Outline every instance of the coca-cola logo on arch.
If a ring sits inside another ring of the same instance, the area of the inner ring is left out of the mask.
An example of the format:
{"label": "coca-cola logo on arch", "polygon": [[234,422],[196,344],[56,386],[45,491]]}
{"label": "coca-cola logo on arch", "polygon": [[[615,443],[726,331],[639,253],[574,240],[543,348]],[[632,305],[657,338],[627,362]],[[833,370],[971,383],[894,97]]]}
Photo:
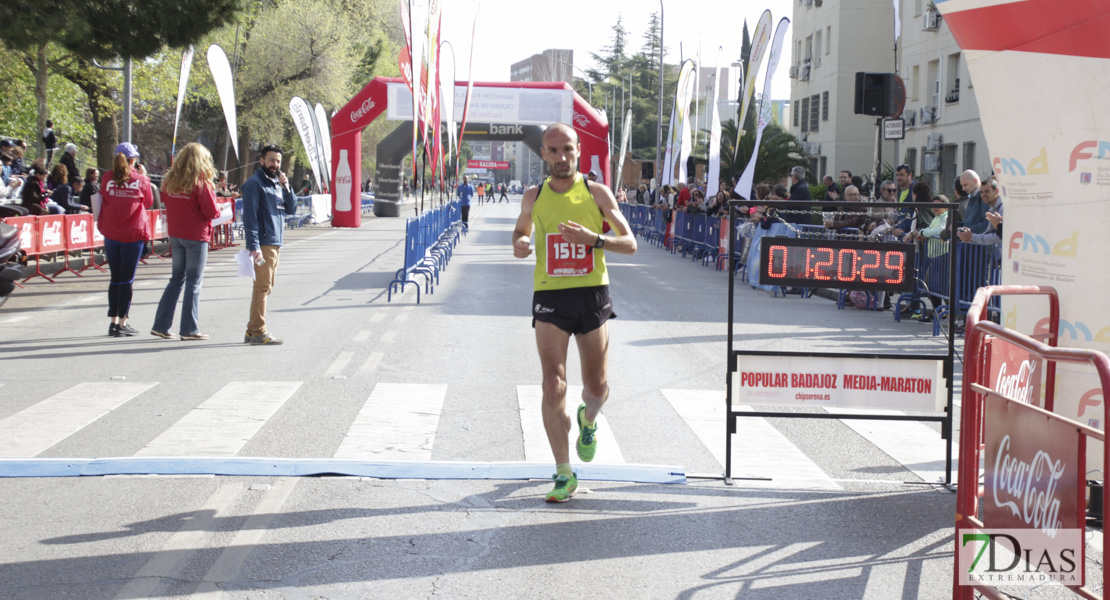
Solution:
{"label": "coca-cola logo on arch", "polygon": [[351,122],[356,122],[356,121],[375,107],[375,103],[373,99],[368,98],[368,99],[364,101],[360,107],[351,113],[350,118]]}

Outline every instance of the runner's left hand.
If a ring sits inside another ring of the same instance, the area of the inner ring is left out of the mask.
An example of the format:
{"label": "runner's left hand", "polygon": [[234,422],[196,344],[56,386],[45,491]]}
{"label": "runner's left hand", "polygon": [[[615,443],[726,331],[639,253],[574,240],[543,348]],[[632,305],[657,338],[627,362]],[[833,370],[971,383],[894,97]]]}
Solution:
{"label": "runner's left hand", "polygon": [[558,227],[559,231],[568,242],[578,244],[593,245],[599,234],[583,226],[569,220],[563,223],[559,223]]}

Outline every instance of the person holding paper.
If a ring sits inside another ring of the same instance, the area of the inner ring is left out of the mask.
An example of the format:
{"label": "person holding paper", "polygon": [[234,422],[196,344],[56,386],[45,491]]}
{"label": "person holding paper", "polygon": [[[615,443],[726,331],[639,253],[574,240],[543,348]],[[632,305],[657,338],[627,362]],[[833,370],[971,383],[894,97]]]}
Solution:
{"label": "person holding paper", "polygon": [[161,189],[167,217],[167,224],[173,261],[171,276],[158,305],[151,335],[173,340],[176,336],[170,331],[178,299],[184,285],[184,297],[179,331],[181,340],[206,340],[209,336],[200,332],[198,325],[199,315],[199,296],[212,230],[212,221],[221,216],[216,201],[215,189],[211,182],[216,173],[209,150],[197,143],[188,143],[178,154],[165,178]]}
{"label": "person holding paper", "polygon": [[268,334],[266,322],[267,297],[272,291],[283,235],[283,217],[278,210],[283,204],[286,214],[295,214],[297,201],[292,191],[286,175],[281,170],[282,150],[277,145],[267,145],[259,153],[259,165],[255,172],[241,188],[243,203],[243,221],[246,247],[255,263],[255,278],[247,328],[243,342],[255,345],[278,345],[283,341]]}

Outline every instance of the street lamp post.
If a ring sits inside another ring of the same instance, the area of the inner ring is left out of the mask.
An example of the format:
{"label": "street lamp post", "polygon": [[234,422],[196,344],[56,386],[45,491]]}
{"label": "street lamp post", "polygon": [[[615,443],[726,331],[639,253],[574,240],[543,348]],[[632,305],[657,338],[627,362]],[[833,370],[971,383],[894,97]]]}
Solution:
{"label": "street lamp post", "polygon": [[559,62],[579,71],[583,76],[583,80],[587,83],[588,89],[588,103],[592,105],[592,83],[585,72],[571,63],[558,59],[553,59]]}

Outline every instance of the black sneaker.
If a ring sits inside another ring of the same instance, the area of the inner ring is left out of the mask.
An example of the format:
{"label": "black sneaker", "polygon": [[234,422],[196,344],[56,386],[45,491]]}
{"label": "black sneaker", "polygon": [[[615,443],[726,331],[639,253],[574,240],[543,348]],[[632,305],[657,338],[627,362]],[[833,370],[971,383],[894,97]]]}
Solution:
{"label": "black sneaker", "polygon": [[110,323],[108,331],[108,335],[112,337],[122,337],[123,335],[120,330],[119,325],[115,323]]}
{"label": "black sneaker", "polygon": [[250,337],[250,345],[280,345],[284,342],[280,339],[274,338],[267,333],[266,333]]}
{"label": "black sneaker", "polygon": [[133,336],[138,334],[140,332],[138,330],[125,323],[118,325],[118,330],[122,336]]}

